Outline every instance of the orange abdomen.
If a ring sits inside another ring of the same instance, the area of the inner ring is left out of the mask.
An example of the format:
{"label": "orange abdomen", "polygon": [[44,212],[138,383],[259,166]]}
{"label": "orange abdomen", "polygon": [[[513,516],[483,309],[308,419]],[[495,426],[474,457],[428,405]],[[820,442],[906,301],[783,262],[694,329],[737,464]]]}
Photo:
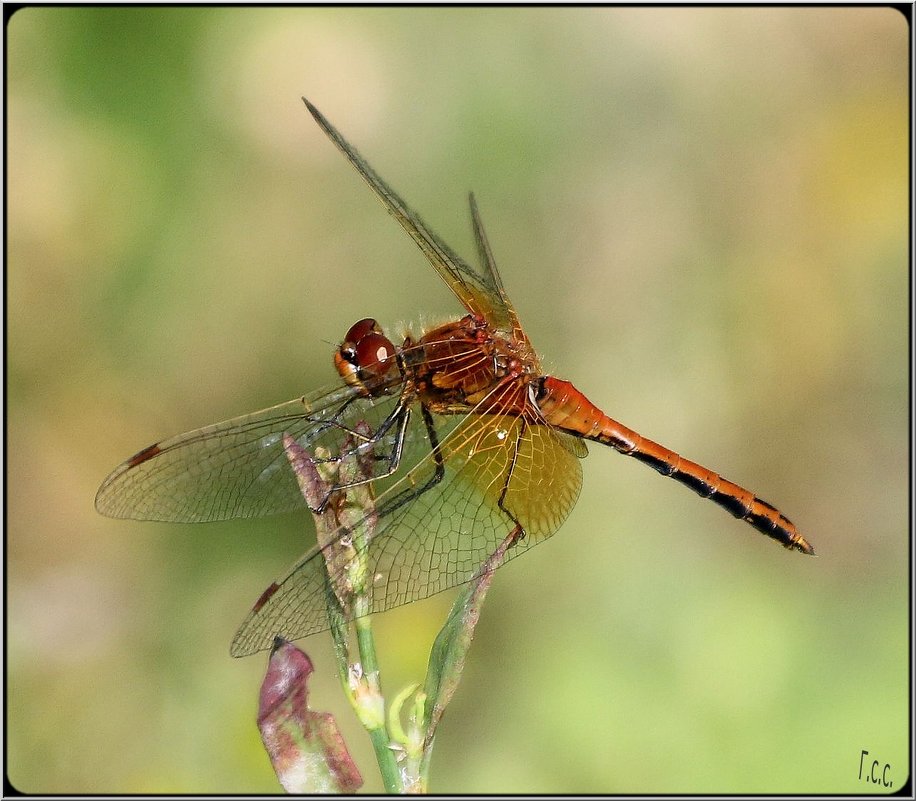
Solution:
{"label": "orange abdomen", "polygon": [[708,469],[641,435],[607,416],[570,383],[551,377],[544,377],[542,384],[542,392],[538,399],[538,405],[546,420],[553,426],[586,439],[609,445],[619,451],[651,466],[660,473],[685,485],[701,496],[709,499],[788,548],[814,555],[814,549],[798,532],[793,524],[773,506],[747,490]]}

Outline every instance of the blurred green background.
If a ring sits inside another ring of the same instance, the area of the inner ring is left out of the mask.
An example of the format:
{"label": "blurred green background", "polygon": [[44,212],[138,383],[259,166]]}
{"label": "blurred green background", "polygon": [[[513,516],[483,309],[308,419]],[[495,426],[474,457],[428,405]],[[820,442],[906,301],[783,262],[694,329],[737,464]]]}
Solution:
{"label": "blurred green background", "polygon": [[[224,9],[30,8],[11,18],[8,36],[7,466],[7,777],[26,792],[273,792],[279,789],[253,723],[265,658],[230,659],[228,641],[255,598],[307,546],[307,516],[229,524],[173,526],[102,519],[92,509],[96,487],[115,464],[159,438],[292,398],[334,380],[331,349],[354,320],[371,314],[388,326],[458,315],[456,301],[302,108],[305,93],[454,248],[474,257],[465,192],[474,188],[507,288],[549,372],[574,381],[610,415],[776,502],[818,548],[817,560],[786,552],[721,510],[615,452],[592,446],[579,505],[555,538],[500,571],[489,597],[461,687],[440,729],[430,786],[434,791],[844,793],[881,789],[858,779],[862,749],[885,764],[896,789],[908,776],[907,26],[893,9]],[[388,694],[423,676],[428,649],[452,598],[449,594],[379,616],[377,626]],[[303,641],[317,666],[313,705],[336,713],[372,790],[380,789],[368,741],[338,690],[327,634]]]}

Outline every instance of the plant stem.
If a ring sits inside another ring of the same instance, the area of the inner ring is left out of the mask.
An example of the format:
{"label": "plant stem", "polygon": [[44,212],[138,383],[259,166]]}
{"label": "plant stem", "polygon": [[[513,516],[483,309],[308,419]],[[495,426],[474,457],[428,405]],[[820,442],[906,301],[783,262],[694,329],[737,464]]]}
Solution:
{"label": "plant stem", "polygon": [[385,789],[390,794],[399,794],[403,792],[398,766],[394,752],[391,748],[391,739],[387,728],[384,710],[384,703],[379,678],[379,671],[371,625],[371,617],[367,615],[356,617],[355,624],[358,647],[364,680],[367,684],[371,703],[377,706],[377,715],[366,716],[363,721],[373,745]]}

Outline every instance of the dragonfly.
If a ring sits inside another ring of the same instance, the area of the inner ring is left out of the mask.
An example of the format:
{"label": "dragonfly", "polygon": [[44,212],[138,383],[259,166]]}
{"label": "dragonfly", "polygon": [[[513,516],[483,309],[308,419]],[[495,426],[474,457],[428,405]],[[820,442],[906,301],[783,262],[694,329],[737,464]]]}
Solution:
{"label": "dragonfly", "polygon": [[[623,425],[604,413],[570,382],[545,373],[504,289],[473,193],[468,198],[479,263],[474,267],[456,254],[378,174],[312,103],[303,98],[309,113],[415,243],[465,308],[464,316],[416,333],[409,331],[396,346],[372,317],[359,320],[347,331],[333,358],[339,377],[335,385],[275,406],[148,445],[107,476],[95,497],[98,512],[116,518],[193,523],[265,516],[306,508],[321,513],[331,494],[319,503],[306,501],[292,469],[284,443],[294,442],[303,452],[324,454],[324,462],[339,465],[357,456],[366,467],[358,483],[371,485],[374,499],[367,554],[373,582],[369,612],[379,612],[427,597],[470,580],[502,543],[510,542],[503,563],[550,537],[568,517],[579,495],[587,441],[609,446],[691,489],[790,550],[814,555],[814,549],[785,515],[753,493]],[[269,649],[278,635],[290,641],[328,629],[327,591],[332,561],[324,557],[328,542],[312,548],[262,594],[232,640],[231,654],[242,656]],[[329,539],[345,541],[353,531],[343,524]],[[347,484],[334,484],[332,492],[346,492]]]}

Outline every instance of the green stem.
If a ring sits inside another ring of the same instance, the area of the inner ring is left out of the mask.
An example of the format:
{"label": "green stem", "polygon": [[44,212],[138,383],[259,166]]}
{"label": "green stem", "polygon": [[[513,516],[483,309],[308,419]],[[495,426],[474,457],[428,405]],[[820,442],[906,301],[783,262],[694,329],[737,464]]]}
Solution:
{"label": "green stem", "polygon": [[354,621],[355,625],[359,653],[364,675],[374,674],[377,676],[379,670],[378,665],[371,625],[371,617],[357,608],[357,616]]}
{"label": "green stem", "polygon": [[425,792],[429,782],[429,773],[433,743],[431,740],[427,746],[423,751],[418,770],[419,781]]}
{"label": "green stem", "polygon": [[368,729],[369,735],[375,751],[386,793],[399,795],[403,793],[401,786],[399,773],[394,755],[389,746],[386,729],[382,728],[376,729]]}
{"label": "green stem", "polygon": [[401,794],[403,790],[401,783],[400,774],[394,752],[391,748],[391,739],[385,722],[384,701],[381,691],[378,665],[371,625],[371,618],[368,614],[355,618],[357,641],[364,682],[366,681],[373,704],[378,703],[377,714],[364,716],[363,722],[369,734],[376,756],[385,789],[390,794]]}

